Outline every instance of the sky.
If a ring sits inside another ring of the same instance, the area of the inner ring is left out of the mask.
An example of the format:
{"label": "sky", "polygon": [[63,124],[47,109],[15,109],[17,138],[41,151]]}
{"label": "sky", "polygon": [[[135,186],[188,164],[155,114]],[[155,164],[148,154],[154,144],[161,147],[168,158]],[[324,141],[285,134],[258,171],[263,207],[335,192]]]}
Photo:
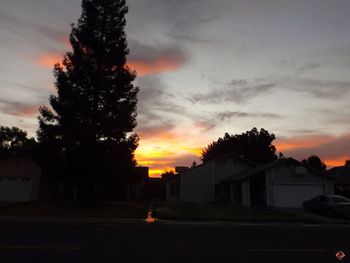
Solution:
{"label": "sky", "polygon": [[[343,165],[346,159],[350,159],[350,15],[350,1],[345,0],[180,0],[129,0],[126,31],[130,52],[127,64],[139,74],[134,84],[140,87],[136,131],[140,137],[140,144],[135,155],[139,165],[149,166],[151,176],[158,176],[165,170],[169,170],[176,166],[190,166],[193,161],[200,163],[199,157],[203,148],[226,133],[235,134],[250,130],[254,127],[263,128],[276,135],[277,151],[300,160],[311,155],[318,155],[330,167]],[[48,96],[55,93],[52,71],[54,63],[61,61],[64,54],[71,49],[68,40],[72,22],[76,23],[81,13],[81,0],[0,0],[0,125],[21,127],[34,137],[38,126],[37,118],[39,106],[48,104]]]}

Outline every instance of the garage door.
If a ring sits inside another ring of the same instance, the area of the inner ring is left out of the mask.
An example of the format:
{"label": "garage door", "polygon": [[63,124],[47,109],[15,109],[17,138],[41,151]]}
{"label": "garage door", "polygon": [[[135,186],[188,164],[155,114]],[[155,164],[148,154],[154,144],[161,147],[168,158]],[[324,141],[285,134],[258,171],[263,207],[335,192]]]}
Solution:
{"label": "garage door", "polygon": [[24,178],[0,178],[0,200],[3,201],[8,201],[29,202],[31,199],[31,195],[32,183],[30,179]]}
{"label": "garage door", "polygon": [[274,186],[273,196],[274,202],[274,207],[302,207],[303,201],[310,199],[318,195],[325,194],[324,185],[293,185],[279,184]]}

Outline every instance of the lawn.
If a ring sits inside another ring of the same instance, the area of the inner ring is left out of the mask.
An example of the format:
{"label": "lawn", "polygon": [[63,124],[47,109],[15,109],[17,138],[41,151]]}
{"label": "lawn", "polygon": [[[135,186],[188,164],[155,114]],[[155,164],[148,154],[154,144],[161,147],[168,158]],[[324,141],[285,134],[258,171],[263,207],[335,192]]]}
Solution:
{"label": "lawn", "polygon": [[303,215],[298,215],[277,209],[267,208],[244,208],[234,207],[229,205],[213,204],[178,203],[159,202],[157,205],[156,217],[160,219],[176,220],[203,221],[224,221],[247,222],[312,222],[313,220]]}
{"label": "lawn", "polygon": [[63,203],[47,202],[38,202],[34,203],[20,203],[0,206],[0,215],[13,216],[39,216],[71,217],[93,217],[116,218],[146,218],[148,207],[148,202],[113,202],[97,203],[92,207],[81,207],[77,206],[73,207],[66,207]]}

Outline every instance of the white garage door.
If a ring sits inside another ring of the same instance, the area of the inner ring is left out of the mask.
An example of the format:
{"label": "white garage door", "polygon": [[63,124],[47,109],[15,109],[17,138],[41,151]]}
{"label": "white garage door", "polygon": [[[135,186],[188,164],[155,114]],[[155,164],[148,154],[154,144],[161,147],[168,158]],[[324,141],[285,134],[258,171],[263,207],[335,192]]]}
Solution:
{"label": "white garage door", "polygon": [[27,202],[31,200],[31,197],[32,183],[30,179],[14,178],[0,178],[0,200],[3,201],[10,201]]}
{"label": "white garage door", "polygon": [[310,199],[318,195],[325,194],[325,190],[323,185],[295,185],[279,184],[274,186],[273,194],[274,202],[274,207],[302,207],[303,201]]}

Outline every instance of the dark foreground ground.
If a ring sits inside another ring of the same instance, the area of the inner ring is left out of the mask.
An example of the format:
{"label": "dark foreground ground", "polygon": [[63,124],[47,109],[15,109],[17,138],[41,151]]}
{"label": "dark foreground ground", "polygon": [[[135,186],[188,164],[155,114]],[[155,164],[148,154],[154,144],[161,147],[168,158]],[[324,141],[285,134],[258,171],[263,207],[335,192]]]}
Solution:
{"label": "dark foreground ground", "polygon": [[50,263],[61,262],[165,262],[260,262],[339,262],[334,255],[339,250],[343,250],[349,257],[341,261],[350,263],[350,228],[345,226],[270,226],[265,225],[227,226],[169,225],[83,225],[61,224],[9,224],[1,223],[0,228],[0,262],[46,262]]}

